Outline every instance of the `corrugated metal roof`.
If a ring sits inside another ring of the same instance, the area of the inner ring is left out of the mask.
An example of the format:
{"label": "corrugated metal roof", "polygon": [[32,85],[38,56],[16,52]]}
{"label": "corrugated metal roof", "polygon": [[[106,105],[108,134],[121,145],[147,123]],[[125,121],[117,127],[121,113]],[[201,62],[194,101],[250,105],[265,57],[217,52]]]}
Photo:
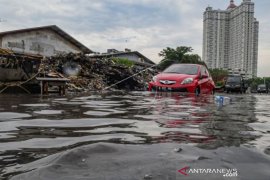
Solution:
{"label": "corrugated metal roof", "polygon": [[[154,64],[152,65],[156,64],[151,60],[140,53],[141,52],[135,51],[132,51],[128,52],[119,52],[113,53],[99,54],[93,55],[89,57],[113,57],[118,55],[131,54],[135,54],[139,56],[140,57],[144,58],[145,62],[149,64]],[[140,64],[144,64],[146,63],[142,63]]]}
{"label": "corrugated metal roof", "polygon": [[12,31],[0,32],[0,36],[5,36],[5,35],[21,33],[26,32],[41,30],[45,30],[47,29],[51,30],[59,35],[70,42],[71,43],[80,49],[81,49],[82,52],[86,54],[91,53],[93,53],[93,51],[88,48],[74,38],[64,31],[57,26],[55,25],[50,25],[48,26],[36,27],[24,29],[14,30]]}

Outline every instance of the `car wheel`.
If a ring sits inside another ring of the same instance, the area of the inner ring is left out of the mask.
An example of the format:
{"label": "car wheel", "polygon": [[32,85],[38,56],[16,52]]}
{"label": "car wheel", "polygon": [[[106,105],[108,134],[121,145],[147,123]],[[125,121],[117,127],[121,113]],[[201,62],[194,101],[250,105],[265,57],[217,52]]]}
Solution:
{"label": "car wheel", "polygon": [[200,91],[199,87],[196,87],[195,91],[195,95],[198,96],[199,96],[200,92]]}
{"label": "car wheel", "polygon": [[240,94],[243,94],[243,89],[241,87],[240,92]]}

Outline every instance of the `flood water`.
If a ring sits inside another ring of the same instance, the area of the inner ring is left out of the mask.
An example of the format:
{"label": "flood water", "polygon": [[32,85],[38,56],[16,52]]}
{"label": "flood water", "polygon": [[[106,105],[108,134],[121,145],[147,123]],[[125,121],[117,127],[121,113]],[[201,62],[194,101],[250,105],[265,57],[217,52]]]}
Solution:
{"label": "flood water", "polygon": [[[208,95],[197,97],[173,93],[165,93],[159,94],[144,92],[132,92],[128,93],[116,92],[115,93],[89,94],[61,97],[53,96],[45,97],[25,95],[0,95],[0,179],[117,179],[163,179],[210,179],[270,179],[270,95],[250,94],[221,94],[228,97],[232,100],[224,106],[215,102],[214,96]],[[217,173],[196,173],[185,175],[177,171],[184,167],[195,168],[214,168],[237,169],[237,176],[227,177]]]}

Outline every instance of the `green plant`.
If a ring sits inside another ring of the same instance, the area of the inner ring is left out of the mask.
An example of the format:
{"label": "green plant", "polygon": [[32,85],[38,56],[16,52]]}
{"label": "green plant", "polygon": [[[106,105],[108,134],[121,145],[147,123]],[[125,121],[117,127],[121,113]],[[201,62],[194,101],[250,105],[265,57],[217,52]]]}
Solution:
{"label": "green plant", "polygon": [[216,86],[220,86],[220,87],[224,86],[224,81],[218,81],[214,84],[216,84]]}
{"label": "green plant", "polygon": [[129,68],[132,68],[130,67],[134,66],[134,62],[133,62],[126,58],[112,58],[112,61],[117,64],[123,65]]}
{"label": "green plant", "polygon": [[217,69],[209,69],[209,71],[213,79],[216,84],[219,82],[223,82],[224,81],[224,77],[225,79],[228,75],[228,71],[226,70],[215,68]]}

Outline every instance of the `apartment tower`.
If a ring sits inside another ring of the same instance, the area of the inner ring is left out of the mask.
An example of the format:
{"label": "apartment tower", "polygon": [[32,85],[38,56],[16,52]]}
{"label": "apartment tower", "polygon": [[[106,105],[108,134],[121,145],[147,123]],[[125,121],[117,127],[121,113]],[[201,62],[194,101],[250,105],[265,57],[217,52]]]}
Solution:
{"label": "apartment tower", "polygon": [[206,63],[209,68],[218,68],[236,71],[241,71],[241,73],[245,73],[247,77],[257,77],[258,44],[258,37],[259,23],[254,16],[254,3],[249,0],[243,0],[239,6],[235,5],[234,1],[230,0],[230,4],[226,10],[215,10],[211,7],[207,7],[204,13],[203,26],[203,56],[202,58]]}

